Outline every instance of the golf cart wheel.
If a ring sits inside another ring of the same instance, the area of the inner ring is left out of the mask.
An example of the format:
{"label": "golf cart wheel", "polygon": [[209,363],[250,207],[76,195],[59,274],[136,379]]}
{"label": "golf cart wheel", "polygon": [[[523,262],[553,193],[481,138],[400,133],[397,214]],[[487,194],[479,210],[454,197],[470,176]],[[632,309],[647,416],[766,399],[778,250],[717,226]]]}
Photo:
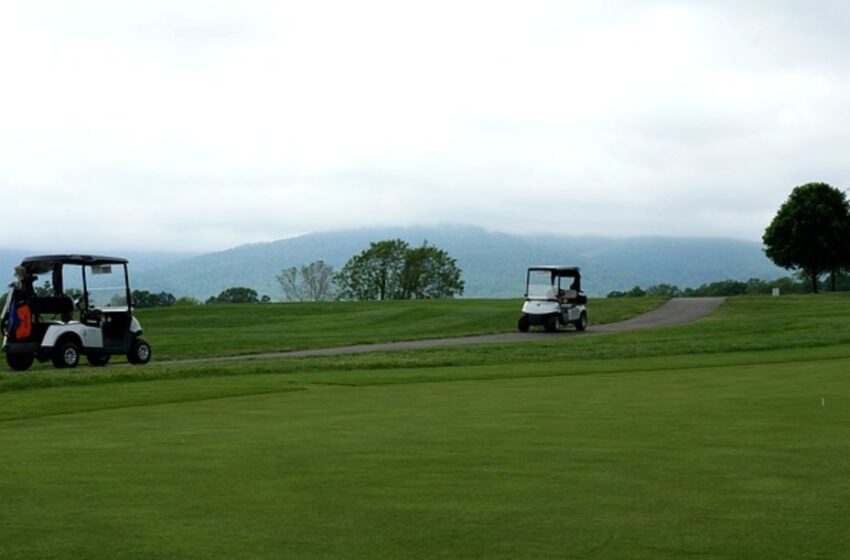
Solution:
{"label": "golf cart wheel", "polygon": [[91,366],[98,367],[102,367],[107,365],[110,360],[110,354],[89,354],[86,356],[88,362]]}
{"label": "golf cart wheel", "polygon": [[588,320],[586,312],[581,312],[579,320],[575,324],[577,331],[583,331],[587,328]]}
{"label": "golf cart wheel", "polygon": [[530,327],[530,318],[526,315],[524,315],[519,318],[517,326],[520,332],[528,332]]}
{"label": "golf cart wheel", "polygon": [[30,368],[34,360],[34,355],[30,353],[26,353],[22,354],[18,353],[7,353],[6,356],[7,363],[12,370],[19,371],[24,371]]}
{"label": "golf cart wheel", "polygon": [[558,329],[558,316],[550,316],[546,321],[544,327],[547,332],[556,332]]}
{"label": "golf cart wheel", "polygon": [[127,355],[128,360],[131,364],[138,365],[142,365],[148,363],[151,357],[151,349],[149,344],[144,340],[140,338],[135,338]]}
{"label": "golf cart wheel", "polygon": [[80,348],[75,342],[67,341],[62,343],[54,349],[54,353],[52,357],[53,365],[58,368],[73,368],[78,365],[80,358]]}

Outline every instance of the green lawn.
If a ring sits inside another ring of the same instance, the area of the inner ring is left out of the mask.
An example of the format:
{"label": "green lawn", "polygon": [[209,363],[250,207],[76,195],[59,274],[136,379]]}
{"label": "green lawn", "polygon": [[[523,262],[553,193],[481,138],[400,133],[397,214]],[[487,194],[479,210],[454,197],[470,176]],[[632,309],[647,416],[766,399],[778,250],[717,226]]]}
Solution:
{"label": "green lawn", "polygon": [[600,336],[561,336],[539,343],[328,358],[268,360],[218,364],[154,364],[144,367],[79,368],[74,374],[50,370],[0,376],[0,558],[684,558],[847,558],[850,502],[850,297],[821,296],[793,298],[733,298],[714,316],[696,325]]}
{"label": "green lawn", "polygon": [[[157,359],[163,359],[248,354],[384,342],[506,332],[515,330],[522,304],[520,300],[460,299],[462,300],[307,303],[295,303],[252,305],[219,305],[138,310],[138,315]],[[638,315],[659,305],[663,300],[659,298],[631,298],[618,301],[602,299],[590,301],[588,307],[593,324],[611,323]]]}

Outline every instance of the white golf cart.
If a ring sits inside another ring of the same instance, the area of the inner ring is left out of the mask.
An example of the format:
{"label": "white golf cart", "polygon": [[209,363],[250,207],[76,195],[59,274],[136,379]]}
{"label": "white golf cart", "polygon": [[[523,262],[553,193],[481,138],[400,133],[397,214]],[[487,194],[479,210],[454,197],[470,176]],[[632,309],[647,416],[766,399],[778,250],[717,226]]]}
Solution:
{"label": "white golf cart", "polygon": [[518,329],[522,332],[528,332],[531,326],[543,326],[547,332],[555,332],[564,326],[572,324],[579,331],[584,331],[589,323],[586,308],[587,298],[581,291],[581,278],[580,269],[576,267],[552,266],[536,266],[528,269],[525,302],[522,309],[522,315],[518,321]]}
{"label": "white golf cart", "polygon": [[[105,366],[115,354],[125,355],[131,364],[146,364],[151,358],[151,346],[141,338],[142,327],[133,315],[127,260],[121,258],[81,255],[55,255],[25,258],[15,270],[16,280],[10,287],[0,320],[4,337],[2,349],[11,368],[20,371],[28,369],[36,358],[42,362],[50,359],[57,368],[75,368],[83,353],[92,366]],[[41,285],[36,285],[40,274],[45,276]]]}

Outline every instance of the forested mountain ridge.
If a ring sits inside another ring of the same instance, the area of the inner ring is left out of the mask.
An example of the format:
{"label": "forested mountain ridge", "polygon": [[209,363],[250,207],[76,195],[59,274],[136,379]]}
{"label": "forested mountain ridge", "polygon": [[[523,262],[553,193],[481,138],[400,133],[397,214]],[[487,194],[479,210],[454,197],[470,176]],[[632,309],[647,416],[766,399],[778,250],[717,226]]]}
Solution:
{"label": "forested mountain ridge", "polygon": [[[613,290],[625,290],[637,285],[644,287],[664,283],[686,288],[724,279],[745,280],[752,278],[771,279],[788,274],[768,261],[759,243],[738,240],[705,238],[674,238],[652,237],[618,238],[535,235],[524,236],[493,232],[466,226],[443,226],[439,227],[372,228],[316,233],[271,242],[248,244],[218,252],[196,255],[168,253],[106,251],[130,259],[132,288],[158,293],[164,291],[180,296],[190,296],[203,300],[233,286],[249,287],[278,301],[283,295],[275,277],[282,269],[322,260],[338,269],[350,258],[364,249],[373,241],[400,238],[416,247],[426,241],[448,251],[463,271],[466,297],[520,297],[524,289],[525,268],[538,264],[560,264],[582,266],[585,291],[591,295],[602,296]],[[25,255],[39,254],[39,251],[0,250],[0,274],[11,282],[14,268]]]}
{"label": "forested mountain ridge", "polygon": [[247,286],[278,301],[283,296],[275,277],[282,269],[321,260],[339,269],[349,258],[363,250],[373,241],[400,238],[415,246],[426,241],[448,251],[458,261],[466,286],[464,297],[518,297],[522,295],[526,267],[538,264],[562,264],[582,266],[586,293],[598,296],[639,285],[644,287],[662,283],[674,284],[684,288],[724,279],[774,278],[787,274],[767,260],[759,243],[738,240],[703,238],[667,238],[651,237],[629,238],[576,237],[547,235],[521,236],[487,231],[479,228],[462,226],[374,228],[318,233],[270,242],[245,245],[224,251],[200,255],[163,266],[144,269],[134,274],[134,287],[154,292],[167,291],[179,296],[193,296],[202,300],[231,286]]}

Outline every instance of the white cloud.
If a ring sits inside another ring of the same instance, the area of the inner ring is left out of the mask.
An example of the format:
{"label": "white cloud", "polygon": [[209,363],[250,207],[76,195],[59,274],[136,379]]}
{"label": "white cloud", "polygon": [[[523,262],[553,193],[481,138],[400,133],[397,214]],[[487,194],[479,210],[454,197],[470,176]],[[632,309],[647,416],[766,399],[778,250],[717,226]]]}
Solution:
{"label": "white cloud", "polygon": [[[499,230],[625,235],[714,235],[759,239],[767,220],[795,184],[818,179],[845,188],[850,178],[841,147],[847,144],[848,90],[845,23],[849,12],[840,3],[694,2],[526,2],[438,1],[415,5],[386,1],[346,2],[198,1],[66,2],[35,0],[9,5],[0,21],[0,74],[7,85],[0,92],[0,188],[7,204],[19,209],[0,222],[4,244],[57,249],[155,247],[209,249],[331,228],[377,224],[468,222]],[[17,233],[35,220],[39,223],[22,241]],[[569,219],[550,219],[551,211]]]}

